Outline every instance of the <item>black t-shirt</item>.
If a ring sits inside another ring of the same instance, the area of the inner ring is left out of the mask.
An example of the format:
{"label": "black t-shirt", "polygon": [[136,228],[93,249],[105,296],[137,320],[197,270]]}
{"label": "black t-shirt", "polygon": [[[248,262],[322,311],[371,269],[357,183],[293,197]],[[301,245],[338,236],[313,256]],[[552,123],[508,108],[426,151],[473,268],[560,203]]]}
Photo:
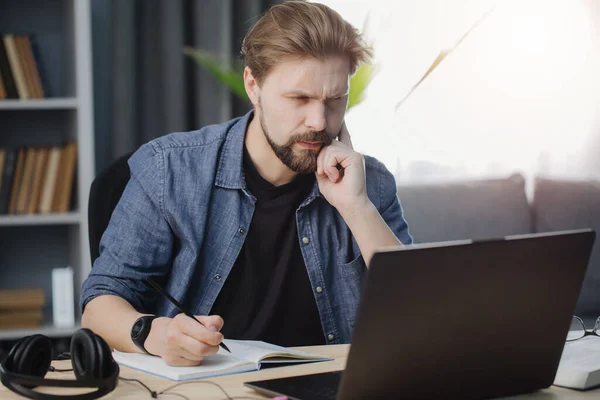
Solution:
{"label": "black t-shirt", "polygon": [[325,344],[324,336],[316,303],[300,248],[296,223],[296,210],[309,194],[314,184],[315,174],[300,175],[290,183],[277,187],[262,178],[245,149],[244,158],[247,188],[256,197],[255,210],[243,247],[210,313],[222,316],[225,322],[222,332],[227,339],[260,340],[283,346],[296,346]]}

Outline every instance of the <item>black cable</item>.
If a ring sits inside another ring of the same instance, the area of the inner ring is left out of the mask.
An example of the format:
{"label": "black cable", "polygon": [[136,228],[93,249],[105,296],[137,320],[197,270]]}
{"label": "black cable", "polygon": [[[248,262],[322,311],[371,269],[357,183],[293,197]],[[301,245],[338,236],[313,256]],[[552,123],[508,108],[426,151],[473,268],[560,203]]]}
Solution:
{"label": "black cable", "polygon": [[254,398],[239,396],[233,397],[229,396],[223,387],[218,384],[214,382],[208,381],[190,381],[186,382],[181,382],[170,386],[158,393],[159,395],[164,394],[171,394],[175,392],[165,393],[179,386],[186,384],[199,384],[203,383],[206,384],[210,384],[220,389],[225,396],[226,400],[242,399],[246,399],[257,400]]}
{"label": "black cable", "polygon": [[235,397],[231,397],[231,399],[244,399],[257,400],[256,398],[243,396],[233,396]]}
{"label": "black cable", "polygon": [[[170,386],[160,392],[153,391],[139,379],[118,377],[118,379],[129,382],[136,382],[143,386],[150,394],[152,398],[158,398],[159,395],[173,395],[189,400],[190,399],[183,395],[175,392],[168,392],[178,386],[186,384],[196,384],[201,383],[210,384],[220,389],[225,396],[227,400],[242,399],[248,399],[255,400],[254,398],[239,396],[233,397],[229,396],[223,387],[216,383],[209,381],[195,381],[181,382]],[[47,371],[54,372],[70,372],[74,369],[58,369],[52,366],[50,366]],[[56,360],[61,360],[70,359],[70,353],[64,352],[57,356]]]}
{"label": "black cable", "polygon": [[174,395],[185,399],[186,400],[190,400],[189,398],[179,393],[173,392],[171,390],[179,386],[187,384],[210,384],[220,389],[225,396],[227,400],[242,399],[246,399],[257,400],[254,398],[241,396],[237,396],[233,397],[229,396],[223,387],[218,384],[214,382],[208,381],[193,381],[181,382],[170,386],[163,390],[158,392],[151,390],[148,386],[138,379],[134,379],[119,377],[119,379],[130,382],[136,382],[142,385],[150,394],[152,398],[157,398],[161,395]]}
{"label": "black cable", "polygon": [[51,365],[48,369],[48,371],[53,372],[70,372],[74,370],[72,369],[58,369],[52,366]]}
{"label": "black cable", "polygon": [[163,395],[172,395],[180,397],[187,400],[191,400],[189,398],[181,394],[173,392],[169,392],[171,393],[163,393]]}
{"label": "black cable", "polygon": [[151,390],[148,386],[138,379],[128,378],[119,377],[118,379],[129,382],[136,382],[143,386],[150,394],[152,398],[158,398],[158,394],[159,395],[156,391]]}
{"label": "black cable", "polygon": [[158,394],[162,394],[173,389],[174,388],[185,384],[189,384],[196,383],[194,384],[201,383],[210,384],[217,387],[218,388],[222,391],[225,396],[227,400],[232,400],[232,399],[223,388],[219,385],[213,382],[207,381],[191,381],[187,382],[181,382],[168,387],[160,392]]}

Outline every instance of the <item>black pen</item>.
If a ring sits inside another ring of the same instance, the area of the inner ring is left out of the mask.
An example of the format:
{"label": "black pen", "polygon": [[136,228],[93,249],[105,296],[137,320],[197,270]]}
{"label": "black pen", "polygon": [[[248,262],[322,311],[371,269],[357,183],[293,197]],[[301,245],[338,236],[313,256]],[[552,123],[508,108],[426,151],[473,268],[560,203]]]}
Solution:
{"label": "black pen", "polygon": [[[195,316],[188,312],[184,310],[182,306],[170,295],[165,291],[155,282],[150,278],[146,278],[145,283],[168,300],[182,313],[191,318],[195,320],[199,323],[204,326]],[[218,345],[225,350],[231,353],[227,346],[222,342]]]}

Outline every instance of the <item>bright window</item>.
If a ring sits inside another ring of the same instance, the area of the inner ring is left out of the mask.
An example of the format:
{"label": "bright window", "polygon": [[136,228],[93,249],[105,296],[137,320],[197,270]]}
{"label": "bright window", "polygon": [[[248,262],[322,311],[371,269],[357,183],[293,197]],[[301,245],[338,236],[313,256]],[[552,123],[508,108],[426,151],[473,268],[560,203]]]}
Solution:
{"label": "bright window", "polygon": [[[592,0],[541,1],[424,0],[321,0],[361,30],[368,15],[366,35],[374,44],[379,71],[370,85],[365,102],[348,112],[347,122],[356,150],[379,158],[394,173],[399,182],[432,181],[503,176],[519,171],[529,178],[539,174],[579,178],[600,177],[600,7]],[[427,78],[396,111],[395,105],[421,77],[441,50],[452,47],[465,32],[491,7],[493,11],[470,34]]]}

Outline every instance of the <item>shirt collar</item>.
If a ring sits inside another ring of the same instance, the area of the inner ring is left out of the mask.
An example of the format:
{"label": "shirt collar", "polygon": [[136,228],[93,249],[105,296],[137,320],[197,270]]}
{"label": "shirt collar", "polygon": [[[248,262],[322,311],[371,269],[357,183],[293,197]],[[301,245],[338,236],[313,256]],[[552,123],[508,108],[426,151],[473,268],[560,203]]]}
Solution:
{"label": "shirt collar", "polygon": [[216,186],[232,189],[244,189],[246,185],[243,167],[243,153],[245,136],[248,126],[254,115],[254,111],[252,110],[237,121],[231,128],[228,133],[221,152],[215,182]]}
{"label": "shirt collar", "polygon": [[[229,131],[223,146],[220,158],[215,181],[215,185],[225,188],[246,190],[246,185],[243,162],[244,145],[245,137],[249,124],[254,116],[254,110],[251,110],[234,124]],[[323,197],[319,189],[317,180],[315,180],[313,187],[306,200],[302,203],[301,207],[308,205],[317,197]]]}

